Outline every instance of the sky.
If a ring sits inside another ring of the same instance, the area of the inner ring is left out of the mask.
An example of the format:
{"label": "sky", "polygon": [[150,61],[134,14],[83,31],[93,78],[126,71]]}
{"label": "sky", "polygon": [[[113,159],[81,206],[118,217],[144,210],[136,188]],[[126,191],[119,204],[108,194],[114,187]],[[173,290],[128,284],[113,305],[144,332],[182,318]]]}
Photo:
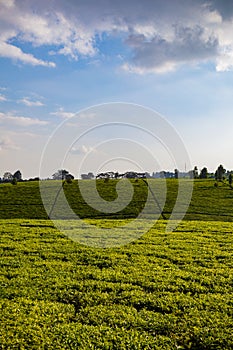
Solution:
{"label": "sky", "polygon": [[[222,163],[226,169],[233,169],[232,107],[233,83],[233,2],[226,0],[123,0],[114,1],[74,0],[0,0],[0,178],[7,171],[14,173],[19,168],[24,178],[37,177],[41,172],[43,177],[49,177],[61,166],[67,167],[77,177],[83,171],[117,170],[121,171],[139,169],[148,171],[173,170],[177,162],[163,161],[164,149],[160,151],[160,144],[126,126],[113,130],[99,127],[96,136],[91,132],[77,143],[64,141],[65,153],[59,147],[58,135],[69,141],[69,135],[63,136],[70,126],[77,138],[82,133],[105,121],[111,123],[119,121],[117,114],[106,115],[107,108],[98,106],[119,102],[125,103],[125,121],[133,126],[136,120],[128,109],[127,104],[144,107],[163,117],[175,132],[182,141],[190,159],[190,167],[197,166],[199,170],[205,166],[212,172]],[[149,116],[142,113],[140,122],[148,132],[155,127]],[[178,164],[181,171],[186,169],[186,159]],[[48,154],[52,157],[43,164],[43,157]],[[57,145],[52,145],[51,138],[57,139]],[[153,153],[154,161],[150,161],[149,153]],[[69,155],[64,163],[64,156],[68,151]],[[87,159],[86,166],[79,167]],[[122,137],[123,141],[113,140]]]}

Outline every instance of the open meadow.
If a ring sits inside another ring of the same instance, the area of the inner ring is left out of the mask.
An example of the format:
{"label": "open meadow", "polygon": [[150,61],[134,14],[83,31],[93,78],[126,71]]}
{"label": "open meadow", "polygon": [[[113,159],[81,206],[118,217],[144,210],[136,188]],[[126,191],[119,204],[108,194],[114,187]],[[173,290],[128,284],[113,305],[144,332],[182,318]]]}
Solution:
{"label": "open meadow", "polygon": [[[23,182],[16,185],[0,184],[0,228],[1,236],[0,255],[1,273],[0,292],[1,322],[0,349],[117,349],[123,350],[158,349],[229,350],[233,348],[233,301],[232,243],[233,223],[233,190],[226,184],[220,183],[218,187],[214,187],[214,180],[208,180],[195,180],[192,200],[184,220],[179,225],[174,232],[165,232],[167,220],[159,219],[149,231],[136,240],[123,246],[104,249],[89,247],[73,241],[57,229],[49,219],[41,201],[38,182]],[[147,188],[142,181],[132,181],[134,188],[134,195],[129,205],[119,213],[103,214],[89,207],[82,198],[75,180],[70,184],[65,184],[64,189],[68,201],[75,212],[83,219],[90,220],[93,225],[114,225],[135,218],[145,202]],[[100,179],[96,187],[103,198],[110,201],[116,198],[116,180],[105,181]],[[168,219],[174,205],[178,188],[176,180],[167,180],[168,192],[163,214]],[[157,210],[155,203],[151,203],[151,210]],[[48,188],[56,183],[49,180]]]}

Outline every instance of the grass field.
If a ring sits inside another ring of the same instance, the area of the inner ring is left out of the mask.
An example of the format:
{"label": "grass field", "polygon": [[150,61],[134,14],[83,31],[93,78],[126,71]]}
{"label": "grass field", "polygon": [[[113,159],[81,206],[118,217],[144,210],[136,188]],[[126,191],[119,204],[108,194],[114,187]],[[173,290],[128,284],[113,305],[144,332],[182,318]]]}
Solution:
{"label": "grass field", "polygon": [[[194,184],[193,198],[186,217],[172,233],[165,233],[166,221],[160,220],[143,236],[131,243],[117,248],[93,248],[73,242],[55,228],[52,221],[48,220],[39,195],[38,183],[20,183],[16,186],[8,185],[0,185],[1,215],[0,225],[1,239],[0,251],[1,277],[1,322],[0,349],[7,349],[136,349],[194,349],[229,350],[233,348],[232,332],[233,316],[232,228],[233,210],[232,206],[233,192],[227,185],[221,184],[216,189],[212,180],[205,181],[197,180]],[[82,217],[90,218],[98,225],[114,224],[115,220],[135,217],[138,209],[142,208],[146,188],[137,183],[133,202],[122,213],[103,217],[97,211],[93,211],[84,203],[79,195],[77,187],[74,183],[65,188],[66,194],[73,208]],[[168,183],[168,194],[164,212],[169,216],[175,201],[177,190],[177,182],[171,179]],[[99,190],[106,200],[114,199],[114,181],[109,183],[99,182]]]}

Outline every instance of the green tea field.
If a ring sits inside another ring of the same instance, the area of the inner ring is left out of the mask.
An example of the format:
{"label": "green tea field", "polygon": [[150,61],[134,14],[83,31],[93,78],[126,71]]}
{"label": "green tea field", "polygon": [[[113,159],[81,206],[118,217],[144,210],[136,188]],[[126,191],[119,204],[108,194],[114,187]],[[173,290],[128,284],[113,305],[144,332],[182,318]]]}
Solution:
{"label": "green tea field", "polygon": [[[194,183],[192,199],[185,217],[186,220],[229,221],[233,222],[233,190],[225,183],[220,183],[218,187],[214,187],[214,180],[211,179],[207,180],[195,180]],[[0,184],[0,219],[10,219],[14,218],[31,219],[48,219],[41,197],[40,192],[39,182],[26,182],[18,183],[16,187],[9,184]],[[106,214],[92,208],[84,200],[80,192],[77,179],[70,184],[65,183],[64,191],[71,207],[78,214],[80,218],[111,218],[118,219],[133,218],[137,216],[144,206],[147,196],[148,189],[142,180],[137,181],[131,180],[134,191],[134,195],[129,205],[118,213]],[[164,211],[166,218],[169,218],[175,203],[178,189],[178,182],[174,179],[169,179],[166,184],[167,188],[166,201],[163,212]],[[101,196],[104,200],[111,201],[115,200],[117,196],[116,188],[117,180],[111,180],[106,183],[102,180],[97,180],[97,188]],[[50,192],[53,201],[54,196],[53,187],[59,188],[61,182],[51,181],[45,181],[44,190],[49,198]],[[159,180],[154,179],[147,180],[149,184],[155,184],[155,188],[158,192],[158,199],[163,199],[160,193],[163,189]],[[151,212],[159,211],[156,205],[152,200],[151,205]],[[87,188],[93,180],[84,180]],[[183,180],[188,184],[190,180]]]}
{"label": "green tea field", "polygon": [[[211,181],[196,180],[194,184],[194,190],[191,203],[185,218],[173,232],[165,232],[166,220],[159,219],[150,230],[135,241],[122,246],[102,249],[89,247],[73,241],[57,229],[47,216],[40,197],[38,183],[20,183],[16,186],[5,184],[0,186],[0,263],[1,267],[0,294],[1,316],[0,349],[58,349],[139,350],[144,349],[173,350],[177,349],[186,350],[233,350],[233,274],[232,270],[233,254],[233,189],[222,183],[216,189]],[[121,223],[135,217],[142,207],[145,196],[145,185],[135,182],[135,194],[130,205],[117,215],[103,216],[83,202],[75,183],[65,185],[65,192],[70,204],[79,215],[87,220],[91,218],[94,225],[113,225],[116,220]],[[177,182],[171,179],[168,183],[168,192],[164,212],[169,218],[174,204],[177,191]],[[114,182],[106,183],[99,181],[99,190],[103,198],[110,200],[115,199]]]}

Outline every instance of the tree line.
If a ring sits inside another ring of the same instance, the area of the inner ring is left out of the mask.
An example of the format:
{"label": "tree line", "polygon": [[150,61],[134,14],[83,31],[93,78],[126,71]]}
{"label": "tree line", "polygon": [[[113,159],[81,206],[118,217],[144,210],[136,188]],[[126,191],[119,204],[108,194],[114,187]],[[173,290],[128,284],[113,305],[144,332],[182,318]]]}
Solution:
{"label": "tree line", "polygon": [[[130,171],[123,173],[115,172],[111,171],[107,172],[104,172],[94,175],[93,171],[86,174],[81,174],[81,179],[85,180],[92,179],[109,179],[130,178],[134,179],[139,178],[173,178],[177,179],[180,178],[201,179],[214,178],[217,183],[225,180],[229,181],[230,186],[232,186],[232,176],[233,171],[226,170],[221,163],[214,173],[208,171],[207,167],[203,167],[199,172],[196,165],[193,169],[187,172],[182,172],[177,169],[174,169],[174,172],[168,171],[152,172],[151,174],[147,172],[138,172]],[[40,181],[39,177],[31,178],[27,180],[23,179],[21,171],[19,169],[13,173],[6,171],[0,179],[0,183],[8,183],[17,184],[17,182],[26,181]],[[59,169],[47,180],[62,180],[71,181],[75,178],[68,170],[64,169]]]}
{"label": "tree line", "polygon": [[23,181],[22,176],[22,174],[20,170],[15,171],[12,175],[12,173],[7,171],[7,172],[4,173],[2,178],[0,178],[0,182],[10,183],[15,184],[18,182]]}
{"label": "tree line", "polygon": [[95,176],[92,172],[85,174],[81,174],[81,179],[91,179],[98,178],[102,179],[109,178],[113,179],[120,178],[174,178],[178,179],[179,178],[202,179],[213,178],[217,181],[222,181],[229,178],[231,179],[233,171],[226,170],[223,165],[219,165],[215,172],[208,172],[207,167],[203,167],[199,172],[196,165],[193,169],[187,172],[182,172],[177,169],[174,169],[174,172],[168,171],[152,172],[151,174],[147,172],[143,172],[139,173],[137,172],[129,171],[125,173],[120,173],[111,171],[105,172],[100,173]]}

